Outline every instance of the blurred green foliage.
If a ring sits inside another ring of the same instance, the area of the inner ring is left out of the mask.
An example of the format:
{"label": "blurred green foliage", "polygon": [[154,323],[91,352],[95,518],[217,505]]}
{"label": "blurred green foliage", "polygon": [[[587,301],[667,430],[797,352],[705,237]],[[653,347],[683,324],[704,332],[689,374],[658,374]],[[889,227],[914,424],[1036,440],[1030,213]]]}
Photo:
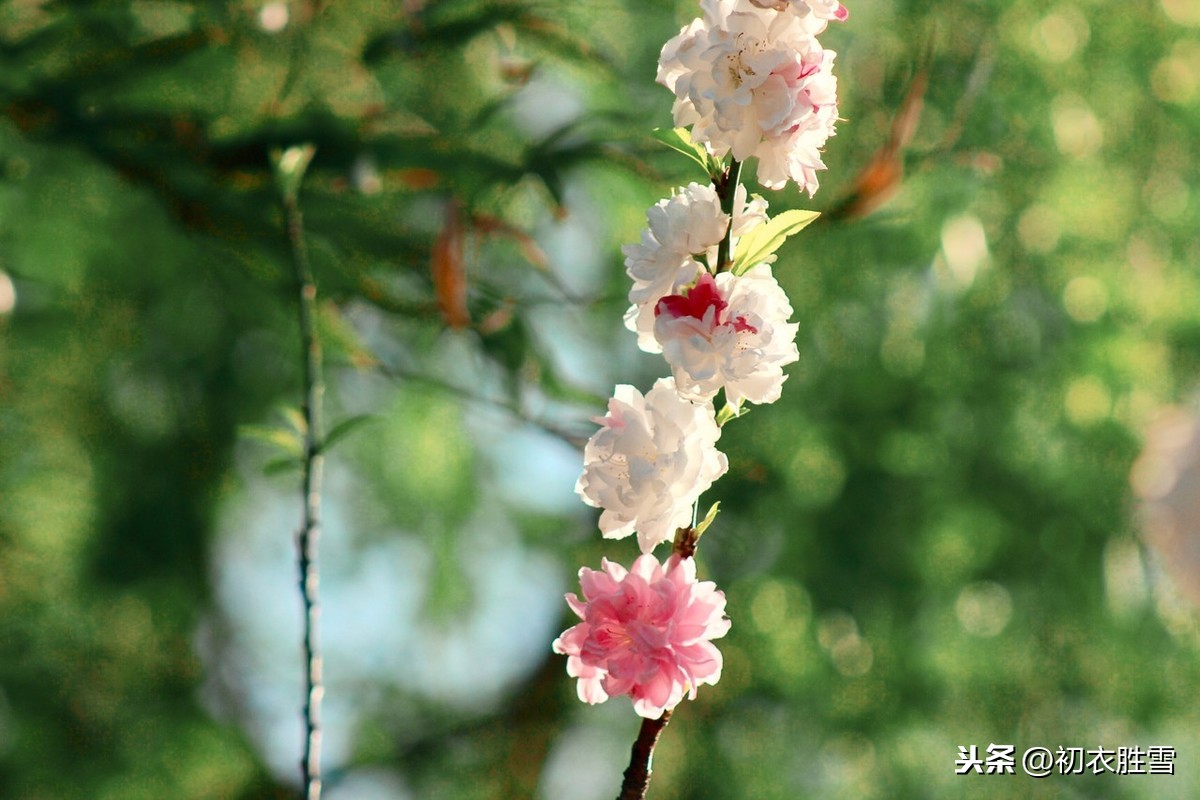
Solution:
{"label": "blurred green foliage", "polygon": [[[499,536],[487,520],[504,513],[526,547],[554,557],[565,585],[579,565],[634,555],[631,542],[601,543],[587,514],[504,497],[505,468],[479,439],[480,416],[579,442],[613,381],[647,385],[662,365],[637,355],[619,321],[625,292],[619,245],[636,238],[645,208],[678,182],[703,179],[694,166],[652,141],[650,128],[669,124],[669,94],[652,83],[659,46],[696,12],[692,3],[441,0],[257,3],[0,1],[0,273],[15,286],[15,306],[0,313],[0,790],[4,798],[260,798],[289,796],[295,776],[270,769],[254,739],[252,704],[220,716],[199,700],[209,672],[197,630],[230,614],[214,598],[213,550],[224,511],[245,489],[244,462],[269,463],[238,431],[273,429],[299,397],[298,341],[282,219],[270,180],[270,148],[312,143],[318,150],[301,195],[321,298],[332,412],[374,416],[339,445],[359,484],[353,538],[363,543],[399,529],[421,535],[432,557],[425,625],[450,625],[480,589],[457,562]],[[725,678],[678,712],[657,754],[653,798],[1196,797],[1197,629],[1138,542],[1127,478],[1146,423],[1162,405],[1189,399],[1200,370],[1200,151],[1200,19],[1187,2],[864,3],[822,39],[837,52],[843,122],[815,205],[788,192],[769,195],[773,208],[836,209],[881,145],[930,44],[925,104],[895,197],[865,219],[829,214],[783,247],[776,270],[798,313],[801,354],[781,402],[729,424],[722,441],[732,469],[710,494],[723,511],[702,543],[701,567],[730,597]],[[591,734],[630,743],[637,723],[629,709],[583,709],[547,639],[534,668],[479,708],[390,688],[361,723],[346,763],[330,764],[330,793],[368,767],[396,770],[415,798],[555,797],[547,765]],[[1178,776],[954,777],[958,745],[1175,746]],[[598,786],[577,786],[579,797],[615,794],[624,744]],[[469,322],[450,328],[457,280]],[[286,472],[271,479],[282,495],[295,483]]]}

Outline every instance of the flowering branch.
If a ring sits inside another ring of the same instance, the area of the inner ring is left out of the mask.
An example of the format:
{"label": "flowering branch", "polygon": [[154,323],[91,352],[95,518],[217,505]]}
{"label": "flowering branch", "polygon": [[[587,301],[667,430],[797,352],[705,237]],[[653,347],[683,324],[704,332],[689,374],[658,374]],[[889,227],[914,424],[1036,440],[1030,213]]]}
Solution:
{"label": "flowering branch", "polygon": [[[643,351],[662,354],[672,372],[644,395],[631,385],[618,385],[595,434],[587,442],[576,491],[587,504],[603,509],[598,526],[606,539],[636,535],[641,554],[628,569],[602,558],[601,570],[579,570],[583,598],[568,593],[566,602],[581,621],[556,638],[552,649],[565,655],[581,701],[598,704],[615,695],[629,695],[642,722],[618,800],[642,800],[647,792],[654,746],[679,702],[720,679],[723,658],[712,641],[729,632],[725,596],[711,581],[697,581],[694,556],[698,538],[717,516],[716,503],[699,525],[693,516],[699,496],[729,469],[726,456],[715,448],[724,423],[743,414],[743,403],[768,404],[780,398],[786,365],[799,360],[792,307],[770,268],[783,241],[816,218],[813,212],[789,211],[768,221],[766,200],[748,197],[740,182],[743,161],[756,158],[758,183],[775,190],[793,181],[810,195],[817,190],[820,150],[837,120],[836,83],[831,71],[834,55],[815,39],[831,20],[845,20],[847,11],[837,0],[705,0],[703,17],[692,21],[662,48],[657,79],[675,94],[675,131],[659,139],[706,168],[712,185],[689,184],[649,209],[640,241],[622,248],[631,286],[625,321]],[[661,564],[652,550],[674,536],[671,555]],[[719,415],[713,401],[722,393],[725,405]]]}
{"label": "flowering branch", "polygon": [[318,545],[321,528],[321,488],[323,473],[323,431],[322,412],[324,388],[322,376],[322,355],[316,328],[316,288],[309,263],[298,194],[303,175],[315,151],[312,146],[303,146],[272,154],[280,188],[298,298],[303,393],[302,412],[305,423],[302,453],[302,493],[304,513],[297,539],[300,590],[304,609],[304,631],[303,640],[306,692],[303,713],[305,733],[301,772],[305,800],[320,800],[322,784],[320,762],[321,725],[320,712],[323,695],[322,662],[318,641],[319,601],[319,576]]}

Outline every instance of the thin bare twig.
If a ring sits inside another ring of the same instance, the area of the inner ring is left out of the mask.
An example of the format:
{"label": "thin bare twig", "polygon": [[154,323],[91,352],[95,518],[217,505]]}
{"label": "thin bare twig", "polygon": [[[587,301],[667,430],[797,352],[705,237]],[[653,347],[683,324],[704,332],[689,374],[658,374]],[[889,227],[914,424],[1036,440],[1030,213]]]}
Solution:
{"label": "thin bare twig", "polygon": [[297,539],[299,582],[304,608],[304,646],[306,693],[303,711],[305,731],[304,749],[301,764],[305,800],[320,800],[322,784],[320,761],[321,730],[320,711],[324,691],[318,633],[319,611],[319,574],[318,545],[321,529],[321,488],[323,473],[323,430],[322,411],[324,388],[322,376],[322,356],[316,328],[316,291],[304,237],[303,219],[298,200],[299,175],[293,180],[284,180],[283,203],[298,300],[298,315],[301,338],[304,431],[302,473],[303,520]]}

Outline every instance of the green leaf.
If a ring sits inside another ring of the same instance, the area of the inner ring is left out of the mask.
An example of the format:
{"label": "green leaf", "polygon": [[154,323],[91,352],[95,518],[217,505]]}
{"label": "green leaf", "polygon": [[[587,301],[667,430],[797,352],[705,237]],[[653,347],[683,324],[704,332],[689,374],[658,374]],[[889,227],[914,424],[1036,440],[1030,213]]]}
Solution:
{"label": "green leaf", "polygon": [[303,453],[303,445],[300,436],[294,431],[278,427],[255,425],[244,425],[239,429],[243,435],[271,445],[281,450],[293,458],[299,458]]}
{"label": "green leaf", "polygon": [[680,153],[699,164],[708,176],[712,178],[720,174],[722,168],[720,164],[716,162],[704,147],[694,142],[688,129],[680,127],[672,129],[659,128],[653,129],[652,136],[659,142]]}
{"label": "green leaf", "polygon": [[293,406],[285,406],[279,409],[280,413],[291,426],[300,438],[304,437],[307,431],[307,422],[300,409]]}
{"label": "green leaf", "polygon": [[748,414],[750,410],[750,406],[736,406],[727,402],[716,415],[716,419],[718,426],[722,426],[729,421]]}
{"label": "green leaf", "polygon": [[269,460],[262,468],[263,475],[271,476],[288,472],[301,470],[302,466],[302,462],[299,458],[284,456]]}
{"label": "green leaf", "polygon": [[359,414],[341,420],[332,427],[326,436],[321,448],[323,452],[328,450],[335,443],[365,423],[377,419],[377,415],[365,414]]}
{"label": "green leaf", "polygon": [[720,502],[718,501],[711,506],[703,519],[696,527],[696,534],[697,538],[703,534],[716,518],[719,512]]}
{"label": "green leaf", "polygon": [[739,239],[732,272],[736,275],[741,275],[754,266],[764,262],[769,263],[774,260],[773,255],[789,236],[805,228],[820,216],[819,212],[803,210],[790,210],[777,215],[768,222],[755,228]]}

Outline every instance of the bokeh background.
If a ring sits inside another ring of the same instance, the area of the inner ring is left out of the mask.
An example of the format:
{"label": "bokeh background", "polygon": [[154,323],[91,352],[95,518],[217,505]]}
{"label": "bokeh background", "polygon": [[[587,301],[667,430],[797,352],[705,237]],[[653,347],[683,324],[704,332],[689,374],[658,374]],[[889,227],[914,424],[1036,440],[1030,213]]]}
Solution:
{"label": "bokeh background", "polygon": [[[301,516],[297,473],[288,467],[301,388],[295,293],[268,152],[274,147],[317,146],[300,198],[319,289],[331,420],[365,417],[330,452],[322,545],[327,798],[612,798],[639,722],[625,699],[585,708],[548,644],[569,621],[562,599],[580,566],[634,558],[634,542],[604,542],[573,491],[583,441],[616,382],[647,388],[665,369],[620,326],[626,288],[619,246],[637,238],[645,209],[674,185],[704,177],[648,135],[669,122],[670,95],[652,82],[659,47],[697,12],[693,2],[508,0],[285,2],[4,0],[0,5],[0,797],[22,800],[292,797],[298,786],[302,676],[293,537]],[[817,198],[769,192],[773,210],[804,206],[828,213],[783,249],[776,270],[796,309],[801,354],[780,401],[726,427],[721,443],[732,469],[706,497],[724,509],[700,548],[700,566],[730,597],[725,677],[680,709],[658,748],[652,798],[1190,798],[1200,795],[1196,544],[1195,392],[1200,376],[1200,7],[1194,0],[938,2],[871,1],[821,37],[838,55],[842,117]],[[1176,776],[954,776],[958,745],[1176,747]]]}

